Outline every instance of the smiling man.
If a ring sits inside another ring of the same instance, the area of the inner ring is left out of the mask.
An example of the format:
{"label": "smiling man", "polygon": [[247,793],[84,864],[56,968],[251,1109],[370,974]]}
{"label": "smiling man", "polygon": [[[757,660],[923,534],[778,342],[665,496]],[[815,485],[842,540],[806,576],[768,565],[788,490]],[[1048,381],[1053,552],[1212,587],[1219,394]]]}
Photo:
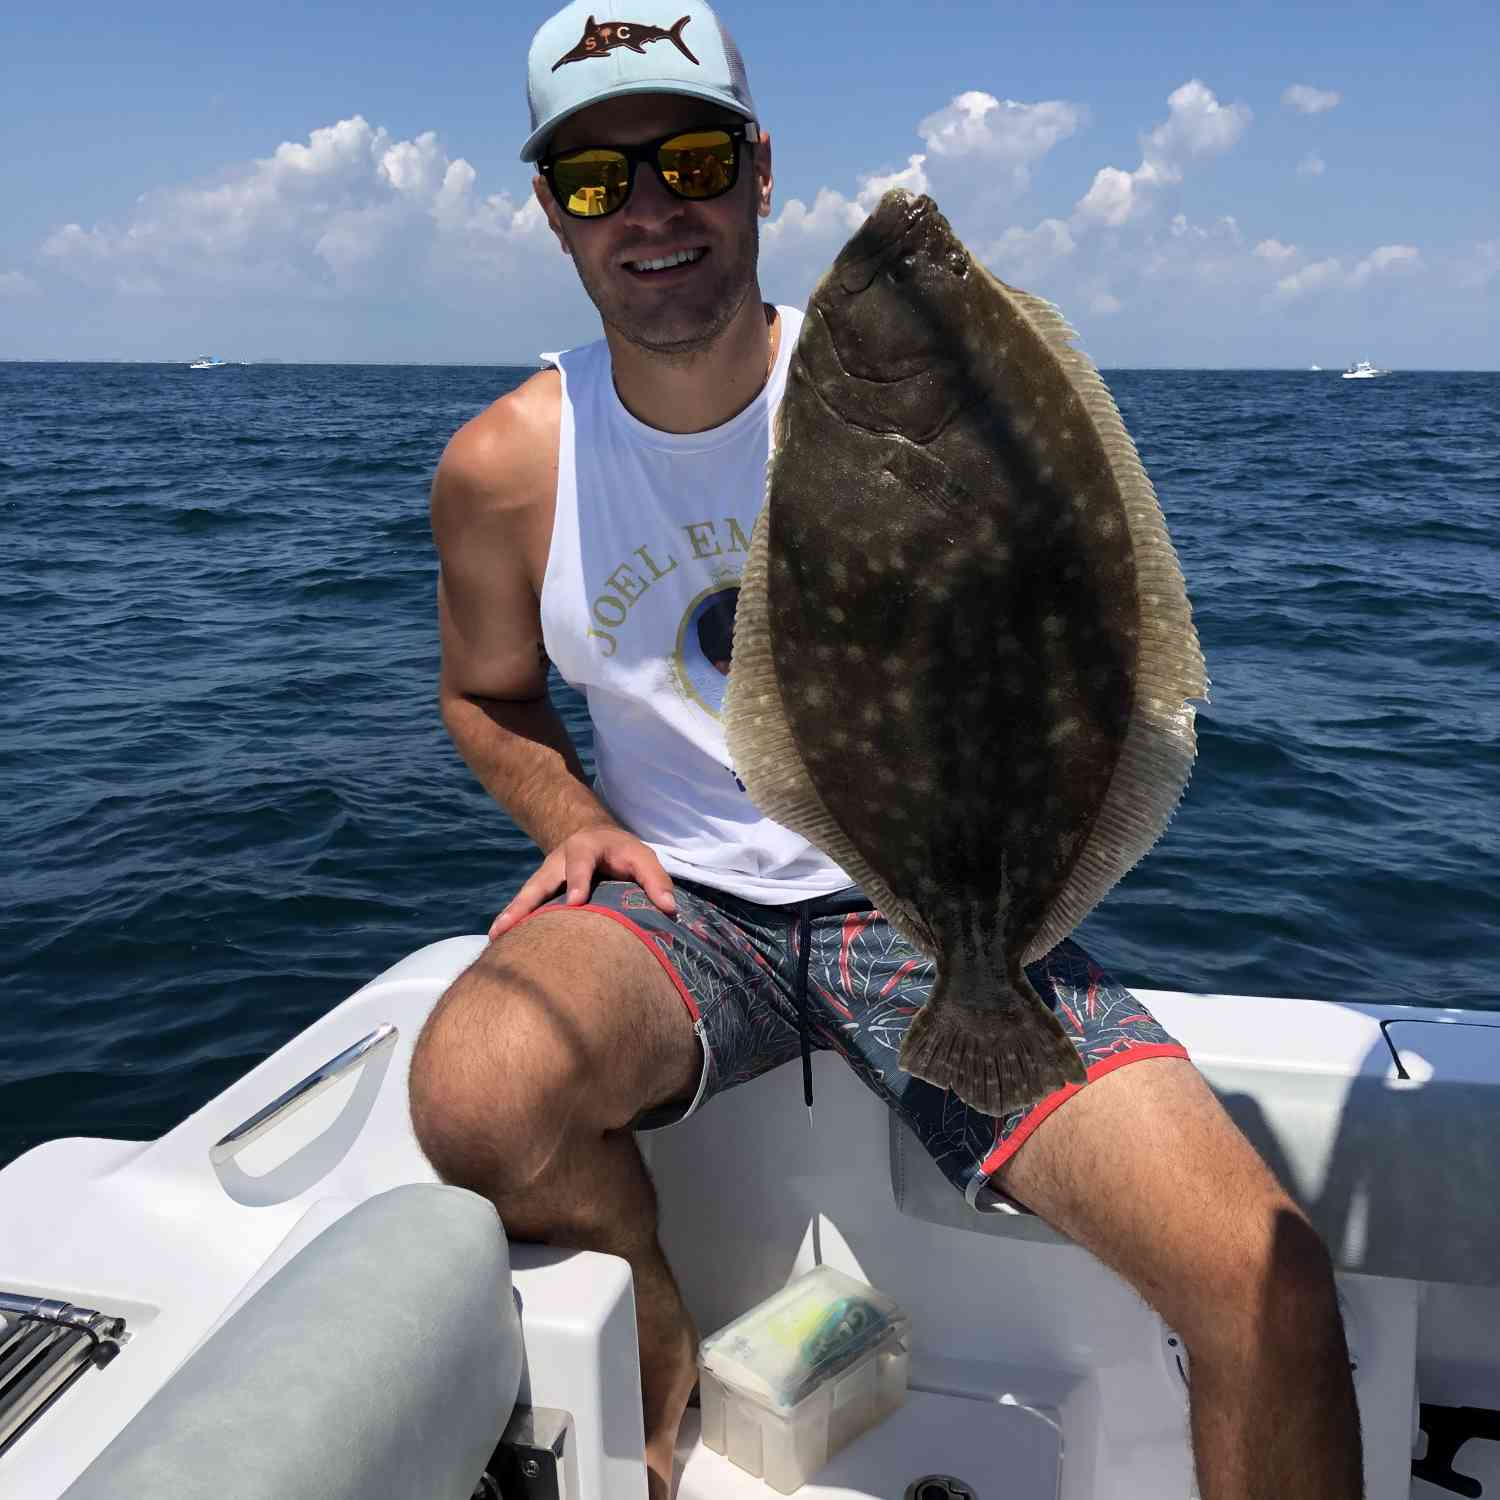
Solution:
{"label": "smiling man", "polygon": [[[1141,1004],[1069,941],[1026,970],[1031,983],[1066,1022],[1090,1079],[998,1121],[899,1071],[902,1024],[929,996],[935,974],[829,858],[755,808],[732,770],[720,719],[734,594],[764,489],[771,428],[802,314],[763,303],[758,284],[758,220],[770,212],[773,165],[737,49],[712,10],[695,0],[579,0],[542,25],[528,54],[531,131],[522,151],[548,222],[602,319],[603,340],[567,353],[463,427],[448,444],[433,485],[444,721],[470,768],[546,855],[491,927],[491,945],[436,1006],[413,1055],[410,1107],[418,1139],[440,1175],[492,1198],[511,1237],[618,1253],[633,1270],[651,1494],[670,1493],[674,1440],[695,1380],[696,1335],[657,1239],[655,1198],[632,1132],[679,1122],[717,1093],[814,1047],[837,1050],[909,1125],[970,1203],[999,1192],[1048,1220],[1128,1279],[1186,1340],[1193,1363],[1193,1445],[1204,1499],[1352,1500],[1361,1488],[1359,1431],[1328,1254],[1174,1042]],[[592,786],[547,692],[548,660],[588,700],[598,769]]]}

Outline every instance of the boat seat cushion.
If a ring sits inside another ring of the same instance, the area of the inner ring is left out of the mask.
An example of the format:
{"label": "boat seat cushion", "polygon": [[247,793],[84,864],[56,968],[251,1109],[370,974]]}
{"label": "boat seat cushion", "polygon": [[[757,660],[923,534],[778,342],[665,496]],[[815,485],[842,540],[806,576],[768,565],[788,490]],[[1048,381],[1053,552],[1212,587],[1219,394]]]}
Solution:
{"label": "boat seat cushion", "polygon": [[[360,1204],[301,1250],[195,1351],[67,1491],[64,1500],[160,1500],[165,1497],[261,1500],[468,1500],[512,1411],[521,1375],[522,1348],[505,1235],[490,1203],[458,1187],[404,1185]],[[129,1378],[128,1347],[110,1377]]]}

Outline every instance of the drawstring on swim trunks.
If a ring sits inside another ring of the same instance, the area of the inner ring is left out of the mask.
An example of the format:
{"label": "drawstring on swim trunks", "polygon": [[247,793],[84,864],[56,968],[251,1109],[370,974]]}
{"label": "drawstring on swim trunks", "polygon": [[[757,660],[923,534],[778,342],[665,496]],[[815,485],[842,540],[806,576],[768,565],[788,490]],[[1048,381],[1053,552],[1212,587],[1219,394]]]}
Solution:
{"label": "drawstring on swim trunks", "polygon": [[805,900],[798,904],[800,934],[796,991],[796,999],[805,1104],[811,1114],[813,1102],[810,1031],[807,1007],[808,1003],[808,982],[811,946],[811,923],[812,901]]}

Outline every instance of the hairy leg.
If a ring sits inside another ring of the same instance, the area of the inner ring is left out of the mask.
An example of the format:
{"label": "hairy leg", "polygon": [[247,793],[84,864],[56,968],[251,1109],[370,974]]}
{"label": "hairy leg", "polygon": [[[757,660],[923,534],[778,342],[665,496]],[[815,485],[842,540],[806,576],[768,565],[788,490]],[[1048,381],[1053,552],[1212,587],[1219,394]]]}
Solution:
{"label": "hairy leg", "polygon": [[641,1363],[647,1458],[653,1497],[669,1495],[676,1433],[695,1377],[696,1334],[657,1239],[655,1194],[629,1127],[642,1110],[694,1094],[703,1058],[689,1013],[671,980],[638,938],[607,917],[587,912],[544,911],[495,942],[440,1000],[416,1045],[411,1074],[411,1110],[416,1136],[440,1177],[489,1196],[512,1238],[619,1254],[632,1267]]}
{"label": "hairy leg", "polygon": [[998,1173],[999,1185],[1120,1274],[1183,1336],[1191,1359],[1191,1436],[1201,1492],[1206,1500],[1355,1500],[1363,1493],[1359,1422],[1329,1257],[1318,1236],[1223,1110],[1195,1067],[1183,1059],[1157,1058],[1133,1063],[1100,1077],[1064,1103]]}

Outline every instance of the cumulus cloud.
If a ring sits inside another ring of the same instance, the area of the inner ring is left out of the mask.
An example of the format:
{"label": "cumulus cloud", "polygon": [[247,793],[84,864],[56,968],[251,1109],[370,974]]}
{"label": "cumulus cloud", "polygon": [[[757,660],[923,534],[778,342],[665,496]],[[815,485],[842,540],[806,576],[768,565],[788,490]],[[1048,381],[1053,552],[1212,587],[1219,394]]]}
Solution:
{"label": "cumulus cloud", "polygon": [[1307,84],[1293,84],[1283,92],[1282,99],[1283,104],[1305,115],[1316,115],[1331,110],[1340,103],[1341,95],[1336,91],[1322,90]]}
{"label": "cumulus cloud", "polygon": [[948,106],[924,118],[916,128],[931,156],[939,160],[978,158],[996,165],[1008,175],[1008,186],[1021,192],[1030,184],[1030,166],[1048,153],[1057,143],[1073,135],[1086,118],[1081,107],[1059,99],[1032,104],[1000,99],[983,91],[971,90],[955,96]]}
{"label": "cumulus cloud", "polygon": [[997,239],[977,251],[978,257],[1006,281],[1022,286],[1035,283],[1075,253],[1076,243],[1067,225],[1059,219],[1049,217],[1030,230],[1017,226],[1010,227]]}
{"label": "cumulus cloud", "polygon": [[1257,243],[1252,252],[1256,257],[1274,264],[1283,263],[1295,257],[1297,253],[1295,246],[1285,244],[1273,238],[1268,238]]}
{"label": "cumulus cloud", "polygon": [[1338,288],[1359,288],[1378,277],[1417,271],[1424,265],[1417,247],[1397,244],[1378,247],[1348,270],[1339,258],[1329,258],[1312,263],[1278,280],[1272,296],[1278,301],[1291,301],[1317,291]]}
{"label": "cumulus cloud", "polygon": [[1330,258],[1311,263],[1300,270],[1282,278],[1277,282],[1274,294],[1278,300],[1290,301],[1327,286],[1339,284],[1343,278],[1343,266],[1337,258]]}
{"label": "cumulus cloud", "polygon": [[1420,253],[1416,247],[1397,244],[1379,247],[1356,265],[1350,275],[1349,284],[1358,287],[1373,277],[1393,272],[1408,272],[1420,269],[1422,264]]}
{"label": "cumulus cloud", "polygon": [[1298,163],[1297,170],[1298,175],[1314,177],[1324,174],[1326,164],[1316,152],[1311,152]]}
{"label": "cumulus cloud", "polygon": [[39,294],[39,288],[33,280],[20,271],[0,272],[0,299],[15,299],[28,298]]}
{"label": "cumulus cloud", "polygon": [[820,188],[811,207],[795,197],[787,202],[778,216],[761,228],[762,253],[783,255],[801,250],[821,251],[833,244],[840,244],[861,225],[886,191],[899,187],[917,195],[928,191],[929,183],[924,169],[925,155],[912,153],[905,168],[882,174],[864,174],[858,179],[860,185],[852,198],[828,187]]}
{"label": "cumulus cloud", "polygon": [[545,219],[531,197],[517,204],[506,194],[478,195],[474,170],[464,159],[449,157],[433,131],[399,142],[358,115],[312,131],[306,142],[283,142],[271,156],[230,170],[213,184],[164,187],[142,195],[125,225],[65,225],[48,237],[41,250],[55,265],[84,281],[129,293],[154,294],[191,285],[201,289],[327,290],[371,284],[383,264],[416,255],[445,268],[492,275],[514,260],[511,251],[546,239]]}
{"label": "cumulus cloud", "polygon": [[[821,188],[810,203],[794,197],[762,230],[762,249],[773,267],[805,274],[819,264],[863,222],[885,191],[898,186],[914,193],[934,192],[952,213],[973,210],[981,200],[1025,190],[1033,167],[1060,141],[1075,133],[1086,117],[1083,107],[1059,100],[1023,103],[972,90],[954,96],[946,106],[924,117],[915,128],[926,150],[912,153],[902,169],[860,175],[853,195],[828,187]],[[964,193],[960,200],[948,192],[949,186]],[[976,193],[976,180],[985,185]]]}
{"label": "cumulus cloud", "polygon": [[1223,105],[1203,82],[1192,78],[1168,96],[1169,117],[1141,138],[1142,162],[1132,173],[1110,166],[1099,169],[1087,193],[1075,205],[1075,222],[1116,228],[1144,214],[1155,188],[1180,181],[1189,158],[1219,154],[1235,146],[1252,119],[1250,108],[1242,103]]}

